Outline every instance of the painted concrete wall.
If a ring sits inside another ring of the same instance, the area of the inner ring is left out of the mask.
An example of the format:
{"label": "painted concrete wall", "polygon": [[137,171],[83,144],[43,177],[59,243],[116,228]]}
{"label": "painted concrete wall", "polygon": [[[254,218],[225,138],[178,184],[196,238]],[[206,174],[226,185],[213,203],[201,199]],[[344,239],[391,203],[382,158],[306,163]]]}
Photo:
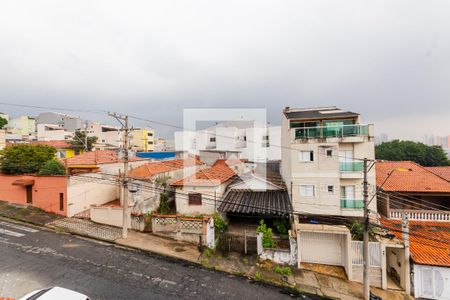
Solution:
{"label": "painted concrete wall", "polygon": [[[96,182],[90,178],[83,178],[83,175],[79,175],[70,177],[67,190],[68,198],[68,216],[70,217],[85,210],[89,210],[91,205],[100,205],[119,198],[119,187],[116,185],[108,184],[100,182]],[[93,177],[97,177],[101,178],[101,174],[90,173],[85,176]]]}
{"label": "painted concrete wall", "polygon": [[6,138],[6,133],[5,129],[0,129],[0,150],[4,149],[6,145],[6,141],[5,136]]}
{"label": "painted concrete wall", "polygon": [[[43,176],[21,175],[14,176],[6,175],[0,175],[0,200],[8,201],[8,202],[27,205],[27,194],[25,186],[17,185],[13,185],[13,182],[20,180],[34,180],[34,184],[32,186],[32,203],[30,205],[40,208],[46,211],[66,216],[67,212],[67,190],[68,180],[66,176]],[[63,210],[60,209],[60,194],[63,194]]]}
{"label": "painted concrete wall", "polygon": [[[90,206],[90,214],[91,220],[97,223],[109,225],[119,227],[123,227],[123,209],[120,207],[103,207]],[[128,214],[128,228],[131,228],[131,218]]]}
{"label": "painted concrete wall", "polygon": [[[177,188],[175,197],[177,213],[194,215],[197,214],[205,214],[209,215],[213,214],[220,205],[220,201],[222,197],[225,192],[226,187],[228,183],[224,183],[216,187],[194,187],[186,186],[182,188]],[[202,193],[202,205],[188,205],[188,193]],[[213,199],[216,199],[216,204],[215,204]]]}

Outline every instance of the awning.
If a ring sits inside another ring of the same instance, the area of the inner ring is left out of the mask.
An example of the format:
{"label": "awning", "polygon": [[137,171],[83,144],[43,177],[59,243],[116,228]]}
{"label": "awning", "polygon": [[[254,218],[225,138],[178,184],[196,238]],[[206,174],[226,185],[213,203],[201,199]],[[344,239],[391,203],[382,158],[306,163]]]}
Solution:
{"label": "awning", "polygon": [[32,179],[18,179],[20,180],[16,180],[11,184],[13,185],[28,186],[33,185],[35,181]]}

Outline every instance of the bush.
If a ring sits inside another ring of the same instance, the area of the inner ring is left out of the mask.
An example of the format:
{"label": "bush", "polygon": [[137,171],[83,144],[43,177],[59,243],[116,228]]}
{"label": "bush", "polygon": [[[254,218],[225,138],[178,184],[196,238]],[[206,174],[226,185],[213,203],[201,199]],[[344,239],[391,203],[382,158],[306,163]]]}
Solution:
{"label": "bush", "polygon": [[220,214],[216,212],[216,213],[213,214],[214,224],[216,233],[222,233],[226,231],[228,226],[227,222],[226,221]]}
{"label": "bush", "polygon": [[281,275],[288,276],[292,274],[292,272],[291,268],[287,266],[286,267],[282,267],[278,266],[274,269],[274,272],[279,274]]}
{"label": "bush", "polygon": [[160,204],[158,209],[158,213],[163,214],[168,214],[170,210],[169,208],[168,201],[168,197],[165,193],[161,193],[160,196]]}
{"label": "bush", "polygon": [[64,165],[60,163],[61,162],[55,160],[51,160],[51,161],[46,162],[39,171],[39,175],[65,175],[66,173]]}
{"label": "bush", "polygon": [[267,227],[263,219],[262,221],[261,219],[260,224],[257,228],[257,232],[263,234],[262,241],[263,247],[266,248],[274,248],[276,247],[276,243],[273,238],[272,228],[267,228]]}
{"label": "bush", "polygon": [[56,148],[44,145],[17,144],[15,145],[9,146],[0,151],[0,158],[1,172],[5,174],[19,175],[20,174],[37,174],[43,166],[49,161],[54,160],[56,153]]}
{"label": "bush", "polygon": [[284,218],[278,218],[274,220],[274,225],[276,229],[276,230],[279,234],[286,235],[288,234],[288,231],[290,227],[288,219]]}

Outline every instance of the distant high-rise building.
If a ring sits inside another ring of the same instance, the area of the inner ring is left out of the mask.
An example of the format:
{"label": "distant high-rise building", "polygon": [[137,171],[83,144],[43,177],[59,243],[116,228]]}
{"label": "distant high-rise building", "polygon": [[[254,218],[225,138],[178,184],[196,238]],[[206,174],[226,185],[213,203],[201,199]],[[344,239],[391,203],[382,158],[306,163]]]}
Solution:
{"label": "distant high-rise building", "polygon": [[375,136],[375,145],[378,145],[383,143],[389,141],[387,134],[383,133],[381,133],[377,136]]}

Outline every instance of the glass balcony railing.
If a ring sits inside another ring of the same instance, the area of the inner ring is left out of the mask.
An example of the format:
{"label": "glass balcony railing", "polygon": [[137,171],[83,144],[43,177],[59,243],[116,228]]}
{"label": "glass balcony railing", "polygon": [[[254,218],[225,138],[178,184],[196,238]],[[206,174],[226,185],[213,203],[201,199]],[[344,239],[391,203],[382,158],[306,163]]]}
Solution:
{"label": "glass balcony railing", "polygon": [[341,199],[341,208],[350,209],[360,209],[364,208],[364,204],[363,200],[343,199]]}
{"label": "glass balcony railing", "polygon": [[325,126],[309,127],[295,128],[295,138],[298,139],[329,138],[343,137],[362,136],[367,136],[369,133],[369,125],[336,125],[332,126]]}
{"label": "glass balcony railing", "polygon": [[339,168],[341,172],[362,172],[364,167],[363,162],[340,162],[339,164]]}

